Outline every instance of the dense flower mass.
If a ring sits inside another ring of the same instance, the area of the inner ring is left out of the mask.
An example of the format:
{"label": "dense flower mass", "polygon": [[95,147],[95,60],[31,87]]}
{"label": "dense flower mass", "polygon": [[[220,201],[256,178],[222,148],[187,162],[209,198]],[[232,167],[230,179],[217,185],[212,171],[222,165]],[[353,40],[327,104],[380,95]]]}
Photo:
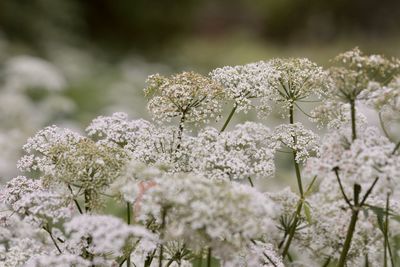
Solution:
{"label": "dense flower mass", "polygon": [[236,125],[234,130],[221,133],[213,127],[206,128],[199,133],[197,138],[193,138],[189,145],[190,162],[188,163],[194,172],[204,174],[208,177],[213,179],[232,180],[254,178],[271,177],[275,172],[274,155],[276,145],[272,140],[270,129],[261,124],[246,122],[247,123]]}
{"label": "dense flower mass", "polygon": [[[23,147],[24,153],[17,165],[23,173],[2,186],[0,192],[0,266],[9,267],[21,266],[34,267],[60,266],[93,267],[164,267],[219,266],[223,267],[374,266],[398,266],[400,262],[400,182],[400,144],[392,140],[385,127],[398,127],[399,65],[399,60],[376,55],[365,56],[357,48],[337,56],[329,72],[305,58],[276,59],[214,69],[208,77],[192,72],[185,72],[167,77],[156,74],[149,77],[145,91],[154,122],[130,118],[121,112],[95,118],[86,129],[86,134],[51,125],[37,132]],[[269,126],[257,121],[243,121],[233,126],[232,118],[239,111],[254,111],[262,116],[275,109],[289,119],[287,123],[272,121]],[[49,75],[48,90],[63,83],[42,64],[42,76]],[[319,134],[302,121],[308,116],[324,134]],[[221,129],[208,123],[220,117],[226,118]],[[371,113],[377,111],[381,129],[371,123]],[[272,183],[278,180],[290,183],[281,190]],[[233,110],[225,117],[220,113],[229,108]],[[14,81],[9,85],[18,86],[18,79]]]}
{"label": "dense flower mass", "polygon": [[[144,196],[138,219],[146,221],[153,216],[158,224],[165,225],[161,230],[165,240],[173,240],[177,238],[183,240],[187,246],[197,249],[204,247],[211,247],[216,254],[223,259],[232,258],[236,251],[251,239],[255,239],[274,225],[271,219],[275,213],[274,207],[268,204],[270,200],[266,196],[249,186],[240,184],[214,181],[200,176],[178,174],[173,176],[167,176],[154,180],[155,184]],[[254,218],[249,220],[246,218]]]}
{"label": "dense flower mass", "polygon": [[181,122],[208,122],[210,118],[217,117],[221,110],[221,104],[220,100],[223,96],[224,92],[219,84],[214,82],[210,79],[194,72],[184,72],[168,78],[157,74],[149,77],[147,81],[148,86],[145,90],[146,95],[150,98],[148,105],[150,111],[156,119],[169,121],[172,118],[179,117]]}
{"label": "dense flower mass", "polygon": [[[268,96],[270,93],[269,83],[272,70],[271,65],[267,62],[262,61],[244,65],[232,66],[227,66],[222,68],[218,68],[209,73],[213,80],[223,85],[226,90],[226,95],[228,99],[233,100],[238,111],[248,112],[254,106],[253,99],[258,98],[262,98]],[[258,106],[258,108],[265,112],[269,112],[269,107],[264,107]]]}

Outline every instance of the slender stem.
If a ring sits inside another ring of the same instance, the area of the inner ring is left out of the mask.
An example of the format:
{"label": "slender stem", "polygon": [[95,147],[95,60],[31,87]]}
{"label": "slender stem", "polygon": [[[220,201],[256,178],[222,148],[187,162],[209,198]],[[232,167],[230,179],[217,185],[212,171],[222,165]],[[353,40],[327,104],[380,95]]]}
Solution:
{"label": "slender stem", "polygon": [[350,223],[348,229],[345,241],[343,247],[337,267],[344,267],[345,265],[346,260],[351,244],[352,239],[355,229],[358,218],[359,210],[357,209],[353,209]]}
{"label": "slender stem", "polygon": [[[296,160],[297,154],[297,153],[294,149],[292,152],[293,156],[293,160],[295,169],[298,186],[301,197],[302,198],[304,197],[303,193],[303,189],[301,175],[299,165]],[[290,124],[294,124],[294,107],[292,103],[289,107],[289,120]],[[294,145],[297,142],[296,137],[293,137]]]}
{"label": "slender stem", "polygon": [[212,249],[210,248],[208,248],[207,259],[207,267],[211,267],[212,252]]}
{"label": "slender stem", "polygon": [[154,256],[156,252],[156,250],[155,248],[151,254],[149,253],[146,257],[144,264],[144,267],[150,267],[153,260]]}
{"label": "slender stem", "polygon": [[292,103],[289,107],[289,118],[290,124],[293,124],[294,122],[294,107]]}
{"label": "slender stem", "polygon": [[235,102],[234,106],[231,111],[229,115],[228,116],[228,117],[220,131],[220,132],[224,132],[226,128],[231,120],[237,108],[237,104]]}
{"label": "slender stem", "polygon": [[[385,213],[385,217],[384,232],[384,267],[387,267],[387,257],[389,245],[388,235],[389,229],[389,214],[390,200],[390,196],[391,195],[387,194],[386,205]],[[393,266],[393,263],[392,264]]]}
{"label": "slender stem", "polygon": [[351,119],[352,133],[352,140],[355,140],[357,138],[356,127],[356,115],[355,100],[353,99],[350,100],[351,115]]}
{"label": "slender stem", "polygon": [[[282,257],[285,258],[285,256],[287,256],[289,249],[290,246],[295,233],[300,216],[301,211],[304,199],[304,194],[303,190],[301,174],[299,165],[296,160],[297,153],[294,149],[293,152],[293,159],[296,175],[296,177],[300,194],[301,198],[301,200],[298,205],[292,225],[290,227],[288,239],[285,245],[284,249],[282,253]],[[294,109],[293,105],[289,105],[289,120],[290,124],[294,124]],[[296,139],[294,136],[294,143],[296,143]]]}
{"label": "slender stem", "polygon": [[51,231],[48,226],[44,226],[43,228],[49,235],[53,243],[60,254],[62,254],[62,252],[55,239],[51,232]]}
{"label": "slender stem", "polygon": [[254,188],[254,183],[252,181],[251,177],[248,177],[248,180],[252,188],[253,186]]}
{"label": "slender stem", "polygon": [[80,214],[83,214],[83,212],[79,204],[79,203],[75,197],[74,194],[73,190],[70,184],[68,184],[68,188],[70,191],[73,197],[73,200]]}
{"label": "slender stem", "polygon": [[[127,202],[127,224],[130,225],[131,221],[131,206],[130,202]],[[129,254],[126,259],[127,263],[127,267],[130,267],[131,265],[131,251],[129,251]]]}
{"label": "slender stem", "polygon": [[293,159],[296,175],[296,177],[300,194],[301,198],[305,197],[304,196],[302,181],[300,169],[299,165],[296,160],[297,154],[297,152],[295,151],[293,151]]}
{"label": "slender stem", "polygon": [[338,168],[336,168],[338,167],[334,168],[334,171],[336,175],[337,181],[338,181],[341,192],[347,204],[351,207],[353,206],[347,196],[345,192],[338,173]]}
{"label": "slender stem", "polygon": [[[272,260],[270,256],[264,252],[263,253],[263,254],[274,267],[277,267],[277,264]],[[255,245],[257,245],[256,241],[254,239],[250,239],[251,242]]]}
{"label": "slender stem", "polygon": [[354,187],[354,205],[351,206],[352,214],[346,237],[337,267],[344,267],[345,265],[347,256],[350,249],[352,239],[355,229],[358,218],[358,215],[361,208],[362,208],[377,182],[379,177],[377,177],[369,188],[360,203],[359,199],[361,190],[361,186],[359,184],[355,184]]}
{"label": "slender stem", "polygon": [[178,142],[177,149],[180,149],[182,138],[182,136],[184,128],[184,124],[186,116],[186,111],[183,111],[180,120],[178,128]]}
{"label": "slender stem", "polygon": [[374,181],[370,187],[367,191],[362,200],[360,206],[363,206],[365,203],[368,197],[371,193],[376,184],[379,179],[379,177],[376,177]]}
{"label": "slender stem", "polygon": [[399,149],[400,145],[400,140],[396,145],[392,152],[392,154],[395,154],[398,149]]}
{"label": "slender stem", "polygon": [[286,243],[282,253],[282,257],[285,258],[285,256],[287,256],[289,249],[290,246],[296,230],[298,222],[300,218],[300,213],[302,208],[303,202],[304,201],[300,201],[298,204],[293,222],[291,226],[290,227],[289,232],[288,239]]}
{"label": "slender stem", "polygon": [[131,222],[131,208],[132,210],[131,206],[131,203],[127,202],[127,224],[129,225]]}
{"label": "slender stem", "polygon": [[159,253],[159,262],[158,267],[162,267],[163,255],[164,246],[163,245],[163,231],[165,227],[166,213],[166,211],[165,207],[162,211],[162,220],[160,229],[161,231],[160,236],[161,241]]}
{"label": "slender stem", "polygon": [[330,260],[331,262],[331,257],[328,257],[327,259],[322,266],[322,267],[326,267],[329,266]]}

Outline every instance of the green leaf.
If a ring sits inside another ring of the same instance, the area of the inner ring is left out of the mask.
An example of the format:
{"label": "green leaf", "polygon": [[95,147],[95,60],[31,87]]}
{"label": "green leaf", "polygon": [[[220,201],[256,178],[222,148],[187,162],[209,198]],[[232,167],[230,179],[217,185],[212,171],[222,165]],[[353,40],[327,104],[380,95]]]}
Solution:
{"label": "green leaf", "polygon": [[377,206],[367,205],[368,209],[372,211],[376,215],[378,223],[379,228],[383,233],[384,231],[384,218],[386,213],[385,209]]}
{"label": "green leaf", "polygon": [[311,216],[311,212],[309,204],[306,201],[303,206],[307,222],[308,222],[310,225],[312,221]]}

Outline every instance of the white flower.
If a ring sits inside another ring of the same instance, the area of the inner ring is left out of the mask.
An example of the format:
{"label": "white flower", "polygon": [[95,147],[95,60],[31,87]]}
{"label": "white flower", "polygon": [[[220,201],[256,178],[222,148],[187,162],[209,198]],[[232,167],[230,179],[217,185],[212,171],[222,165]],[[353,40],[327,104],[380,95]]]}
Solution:
{"label": "white flower", "polygon": [[274,154],[276,143],[272,140],[269,128],[261,124],[250,122],[237,125],[234,130],[230,131],[220,132],[214,128],[208,127],[199,132],[198,136],[193,138],[189,143],[189,164],[193,172],[202,174],[213,179],[232,180],[252,178],[270,177],[273,176],[275,170],[274,159]]}
{"label": "white flower", "polygon": [[271,244],[265,243],[259,241],[255,241],[255,242],[248,245],[248,247],[239,252],[237,256],[232,260],[223,263],[222,267],[284,267],[282,259],[277,253]]}
{"label": "white flower", "polygon": [[[222,68],[218,68],[214,70],[209,74],[213,80],[223,85],[224,86],[227,98],[234,101],[238,111],[242,111],[246,112],[255,106],[252,99],[264,97],[270,95],[269,81],[272,70],[271,65],[267,62],[261,61],[259,62],[251,63],[244,65],[232,66],[226,66]],[[268,106],[263,107],[256,106],[267,114],[270,109]]]}
{"label": "white flower", "polygon": [[319,137],[312,131],[307,129],[300,123],[296,123],[292,124],[285,124],[277,126],[274,130],[273,136],[276,141],[281,143],[282,147],[287,147],[294,151],[296,155],[296,161],[299,163],[306,161],[306,159],[313,155],[318,153],[319,145]]}
{"label": "white flower", "polygon": [[[394,145],[386,137],[382,136],[376,128],[372,127],[368,127],[359,132],[358,138],[351,142],[351,131],[347,128],[343,128],[326,135],[321,145],[319,158],[312,158],[307,161],[306,172],[312,175],[317,175],[325,179],[321,186],[321,190],[326,190],[325,194],[341,197],[334,168],[338,168],[338,173],[340,177],[347,195],[353,196],[353,184],[359,184],[365,192],[371,185],[376,178],[379,178],[372,195],[376,193],[386,197],[382,192],[389,192],[395,189],[395,184],[394,179],[400,174],[396,171],[399,160],[397,155],[392,155]],[[334,188],[338,190],[331,190]]]}
{"label": "white flower", "polygon": [[152,246],[147,246],[148,250],[154,249],[157,241],[156,237],[153,234],[143,227],[135,225],[128,225],[118,218],[108,215],[77,215],[70,221],[64,224],[65,230],[69,237],[67,246],[74,251],[78,249],[85,250],[95,256],[100,257],[107,255],[112,258],[122,256],[123,249],[130,244],[135,244],[137,241],[154,243]]}
{"label": "white flower", "polygon": [[152,217],[156,218],[157,222],[162,225],[163,217],[165,215],[165,224],[161,235],[166,240],[182,240],[190,247],[196,250],[205,247],[212,247],[215,256],[225,259],[231,258],[234,253],[251,239],[259,237],[268,232],[274,226],[271,218],[275,215],[276,211],[270,199],[252,187],[235,183],[214,181],[203,177],[189,174],[178,174],[171,176],[165,176],[154,181],[156,185],[152,187],[144,194],[140,211],[140,219],[145,221]]}
{"label": "white flower", "polygon": [[40,181],[36,181],[20,176],[13,179],[5,185],[7,186],[1,190],[0,198],[2,202],[10,206],[13,211],[23,216],[25,221],[41,226],[46,225],[49,223],[55,223],[70,218],[73,210],[72,205],[72,201],[69,196],[60,192],[46,190],[42,185]]}
{"label": "white flower", "polygon": [[157,74],[150,76],[147,81],[148,86],[145,90],[146,95],[150,98],[148,104],[148,108],[156,120],[169,121],[173,118],[178,117],[181,123],[188,122],[192,122],[197,123],[202,122],[207,123],[210,118],[215,118],[221,111],[221,102],[223,95],[223,91],[220,85],[214,82],[210,79],[194,72],[184,72],[166,78]]}
{"label": "white flower", "polygon": [[43,254],[41,255],[36,255],[29,259],[23,266],[24,267],[46,267],[50,266],[65,267],[69,267],[73,266],[80,267],[88,267],[92,266],[91,262],[77,255],[72,254],[68,254],[52,255]]}
{"label": "white flower", "polygon": [[326,94],[326,90],[332,86],[331,81],[326,71],[315,63],[306,58],[296,58],[280,59],[272,59],[270,63],[273,69],[270,81],[270,87],[271,85],[273,95],[272,100],[287,108],[291,106],[295,101],[300,101],[313,95],[319,98]]}

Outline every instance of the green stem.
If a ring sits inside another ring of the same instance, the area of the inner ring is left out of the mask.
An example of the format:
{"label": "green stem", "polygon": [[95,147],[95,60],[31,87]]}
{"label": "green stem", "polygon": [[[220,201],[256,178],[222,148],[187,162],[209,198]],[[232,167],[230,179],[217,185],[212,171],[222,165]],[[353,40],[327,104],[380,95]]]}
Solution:
{"label": "green stem", "polygon": [[290,246],[296,230],[298,222],[299,222],[301,210],[302,209],[303,201],[300,201],[298,204],[293,222],[290,228],[288,236],[288,239],[283,250],[282,254],[282,258],[285,258],[288,254],[289,248]]}
{"label": "green stem", "polygon": [[[131,221],[131,205],[128,201],[127,203],[127,224],[130,225]],[[131,251],[128,251],[129,255],[128,255],[126,260],[127,262],[127,267],[130,267],[131,265]]]}
{"label": "green stem", "polygon": [[159,253],[159,262],[158,267],[162,267],[163,255],[164,246],[163,245],[163,231],[165,227],[166,214],[166,210],[165,207],[162,211],[162,220],[160,228],[161,231],[160,236],[161,241]]}
{"label": "green stem", "polygon": [[231,111],[229,115],[228,116],[228,117],[220,131],[220,132],[224,132],[226,128],[231,120],[237,108],[237,104],[234,104],[234,106]]}
{"label": "green stem", "polygon": [[352,133],[352,138],[353,142],[357,137],[356,128],[356,115],[355,100],[353,99],[350,100],[351,115],[351,119]]}
{"label": "green stem", "polygon": [[178,142],[177,149],[180,149],[182,138],[184,128],[184,124],[186,116],[186,110],[182,112],[182,118],[181,116],[178,128],[178,134],[177,139],[178,137]]}
{"label": "green stem", "polygon": [[[293,159],[298,187],[300,193],[301,199],[301,200],[298,205],[292,225],[290,227],[288,239],[284,248],[282,255],[284,259],[288,254],[291,243],[295,234],[296,229],[300,218],[300,215],[304,199],[304,195],[302,181],[300,169],[299,165],[296,160],[297,152],[293,150]],[[289,106],[289,120],[290,124],[294,124],[294,108],[293,104]],[[296,143],[296,139],[297,138],[293,137],[294,141],[294,143]]]}
{"label": "green stem", "polygon": [[49,235],[53,243],[60,254],[62,254],[62,252],[55,239],[51,232],[51,231],[48,226],[42,228],[49,234]]}
{"label": "green stem", "polygon": [[[390,200],[390,196],[391,195],[387,194],[386,204],[385,215],[384,234],[384,267],[387,267],[387,257],[389,247],[390,249],[389,240],[388,234],[389,232],[389,216]],[[393,261],[391,256],[391,262],[393,266]]]}
{"label": "green stem", "polygon": [[70,184],[68,184],[68,188],[70,191],[72,195],[73,199],[73,200],[80,214],[83,214],[83,212],[79,204],[79,203],[75,197],[73,190]]}
{"label": "green stem", "polygon": [[292,103],[289,107],[289,118],[290,124],[293,124],[294,122],[294,107]]}
{"label": "green stem", "polygon": [[331,262],[331,257],[328,257],[327,259],[322,266],[322,267],[326,267],[329,266],[330,260]]}
{"label": "green stem", "polygon": [[344,267],[346,262],[346,260],[351,244],[352,239],[355,229],[358,218],[359,210],[357,208],[353,209],[350,223],[348,229],[344,245],[343,244],[343,249],[341,253],[339,261],[337,265],[337,267]]}
{"label": "green stem", "polygon": [[211,267],[212,250],[211,248],[208,248],[207,259],[207,267]]}
{"label": "green stem", "polygon": [[302,181],[300,169],[299,165],[296,160],[297,154],[297,152],[295,151],[293,151],[293,159],[296,175],[296,177],[300,194],[301,198],[303,198],[304,197]]}
{"label": "green stem", "polygon": [[396,145],[392,152],[392,154],[395,154],[398,149],[399,149],[400,145],[400,140]]}
{"label": "green stem", "polygon": [[248,176],[248,180],[252,188],[253,186],[254,188],[254,184],[250,176],[249,178]]}

